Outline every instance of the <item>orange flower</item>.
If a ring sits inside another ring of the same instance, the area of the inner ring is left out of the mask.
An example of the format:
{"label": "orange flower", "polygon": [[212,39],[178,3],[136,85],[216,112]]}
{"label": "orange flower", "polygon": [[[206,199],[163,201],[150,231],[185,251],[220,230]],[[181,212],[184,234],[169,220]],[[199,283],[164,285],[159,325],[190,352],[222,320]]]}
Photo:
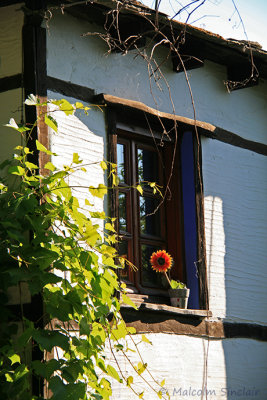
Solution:
{"label": "orange flower", "polygon": [[171,268],[173,260],[171,256],[164,250],[157,250],[159,251],[155,252],[151,255],[150,262],[152,266],[152,269],[156,271],[157,272],[165,272],[169,269]]}

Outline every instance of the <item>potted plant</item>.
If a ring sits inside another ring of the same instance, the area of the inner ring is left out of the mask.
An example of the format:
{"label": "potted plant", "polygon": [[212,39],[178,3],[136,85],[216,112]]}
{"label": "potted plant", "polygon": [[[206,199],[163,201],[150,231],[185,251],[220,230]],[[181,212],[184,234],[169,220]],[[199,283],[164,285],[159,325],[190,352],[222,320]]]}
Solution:
{"label": "potted plant", "polygon": [[191,290],[187,288],[185,284],[177,280],[170,280],[166,272],[171,268],[173,264],[173,260],[171,256],[164,250],[159,250],[151,254],[150,262],[153,270],[164,274],[166,278],[169,285],[168,293],[169,293],[171,305],[175,307],[183,308],[187,308],[188,298]]}

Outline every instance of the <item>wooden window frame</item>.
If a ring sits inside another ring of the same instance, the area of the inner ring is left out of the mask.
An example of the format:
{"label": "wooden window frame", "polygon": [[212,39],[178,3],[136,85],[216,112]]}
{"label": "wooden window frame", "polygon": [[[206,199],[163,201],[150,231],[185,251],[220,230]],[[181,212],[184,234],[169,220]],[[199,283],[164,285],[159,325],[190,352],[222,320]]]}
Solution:
{"label": "wooden window frame", "polygon": [[[188,271],[195,280],[191,291],[189,300],[194,296],[194,300],[188,308],[195,310],[209,310],[207,275],[205,238],[204,219],[203,184],[202,179],[201,142],[195,131],[191,123],[184,122],[180,123],[178,129],[176,120],[182,117],[165,114],[160,118],[149,109],[148,112],[144,112],[142,103],[125,101],[122,99],[118,99],[118,103],[114,103],[113,97],[111,102],[107,101],[108,105],[106,110],[108,133],[108,155],[110,161],[116,163],[117,156],[116,149],[118,129],[128,130],[132,135],[139,135],[151,138],[151,133],[153,130],[153,136],[158,139],[162,138],[162,129],[172,134],[178,138],[178,147],[177,151],[181,153],[181,159],[184,151],[189,151],[193,161],[191,166],[193,177],[192,186],[194,186],[194,194],[192,202],[194,208],[192,213],[195,225],[195,231],[193,234],[195,242],[195,247],[194,266],[187,261],[188,253],[188,243],[191,239],[185,239],[184,232],[180,232],[182,236],[180,241],[183,253],[183,264],[182,279],[180,274],[171,276],[175,279],[179,279],[187,282],[187,277]],[[112,191],[109,198],[110,212],[112,216],[118,217],[116,205],[116,191]],[[191,138],[191,143],[188,150],[184,144],[183,139],[189,131]],[[182,226],[192,222],[184,220],[184,209],[181,214],[181,222]],[[182,183],[180,187],[175,189],[180,191],[181,196],[184,196],[184,188]],[[161,297],[155,298],[151,296],[152,302],[161,303]],[[167,230],[174,240],[175,235],[171,235],[170,230]],[[178,167],[184,170],[184,165]],[[184,197],[182,202],[185,208]],[[121,104],[128,102],[126,106]],[[185,162],[181,160],[181,165]],[[181,171],[178,172],[182,176]]]}
{"label": "wooden window frame", "polygon": [[[176,267],[174,266],[171,271],[171,278],[186,281],[184,265],[182,241],[181,240],[182,222],[180,217],[182,213],[181,207],[175,210],[174,200],[176,198],[181,205],[181,196],[178,176],[180,171],[174,167],[173,179],[171,179],[170,192],[174,199],[169,200],[165,199],[165,203],[168,203],[168,207],[162,205],[159,210],[160,223],[162,230],[162,237],[152,237],[148,235],[141,234],[138,226],[139,222],[137,216],[139,213],[139,202],[140,196],[136,189],[128,187],[138,183],[137,172],[132,166],[137,166],[137,150],[140,148],[158,152],[153,139],[141,134],[133,134],[125,130],[117,129],[116,136],[113,135],[113,149],[119,144],[125,145],[126,162],[125,181],[121,183],[118,191],[112,195],[114,204],[113,209],[119,210],[118,193],[127,193],[126,207],[130,233],[120,233],[125,240],[132,240],[132,247],[130,246],[130,251],[129,258],[138,268],[141,264],[141,245],[156,246],[159,248],[163,248],[170,252],[176,261]],[[129,279],[127,282],[129,291],[156,296],[168,297],[167,289],[154,288],[142,285],[141,280],[141,269],[139,268],[135,274],[130,268],[129,273]],[[171,152],[172,142],[166,141],[162,154],[169,162],[168,168],[170,167],[172,155]],[[163,184],[164,176],[163,167],[159,169],[160,184]],[[154,198],[151,190],[144,189],[144,196]],[[117,150],[113,156],[113,160],[116,164]],[[170,223],[175,213],[174,224]],[[180,226],[178,230],[175,230],[174,225]],[[177,168],[178,153],[175,160]],[[119,218],[118,211],[114,214]],[[178,184],[174,184],[174,178]],[[169,176],[165,176],[166,181]],[[166,197],[170,197],[168,192]],[[174,227],[169,229],[170,225]],[[119,223],[117,229],[119,230]]]}

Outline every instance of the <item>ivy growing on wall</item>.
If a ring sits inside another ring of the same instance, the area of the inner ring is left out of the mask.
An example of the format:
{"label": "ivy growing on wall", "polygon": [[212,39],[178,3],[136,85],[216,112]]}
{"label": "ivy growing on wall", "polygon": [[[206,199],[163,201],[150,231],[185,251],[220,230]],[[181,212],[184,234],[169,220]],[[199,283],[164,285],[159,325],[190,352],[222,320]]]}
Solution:
{"label": "ivy growing on wall", "polygon": [[[2,179],[0,185],[0,306],[1,314],[0,337],[0,399],[42,399],[49,395],[54,400],[109,399],[112,393],[110,378],[125,383],[141,399],[145,394],[134,389],[133,376],[124,376],[114,358],[113,366],[106,361],[105,346],[111,344],[113,354],[126,351],[120,340],[133,333],[135,329],[126,327],[120,312],[120,301],[136,307],[125,293],[125,286],[118,281],[117,270],[122,267],[114,246],[117,238],[112,219],[103,212],[98,212],[87,199],[83,205],[74,195],[68,179],[75,171],[87,172],[78,154],[74,153],[72,163],[59,170],[50,160],[44,165],[49,174],[40,174],[39,166],[29,160],[29,156],[41,153],[52,156],[52,152],[36,140],[36,150],[26,146],[16,146],[14,158],[1,164]],[[25,313],[25,296],[33,299],[41,295],[40,319]],[[73,106],[65,100],[49,102],[67,115],[74,113],[76,109],[87,110],[80,102]],[[34,127],[20,126],[12,119],[8,125],[23,135],[25,144]],[[105,185],[87,188],[92,196],[103,199],[108,189]],[[117,182],[115,165],[101,160],[100,166],[111,175],[114,186]],[[50,128],[57,131],[57,123],[51,115],[45,114],[42,119]],[[40,386],[39,395],[33,395],[31,385],[32,378],[39,380]],[[141,361],[134,369],[139,376],[146,370],[147,365]],[[31,95],[26,104],[40,107],[48,103],[41,104]],[[18,306],[10,306],[12,294],[18,293]],[[158,397],[162,397],[159,384],[158,389],[153,389]],[[33,359],[37,349],[42,357]],[[44,384],[49,390],[43,395]],[[98,221],[103,221],[104,229]],[[143,341],[149,341],[143,336]]]}

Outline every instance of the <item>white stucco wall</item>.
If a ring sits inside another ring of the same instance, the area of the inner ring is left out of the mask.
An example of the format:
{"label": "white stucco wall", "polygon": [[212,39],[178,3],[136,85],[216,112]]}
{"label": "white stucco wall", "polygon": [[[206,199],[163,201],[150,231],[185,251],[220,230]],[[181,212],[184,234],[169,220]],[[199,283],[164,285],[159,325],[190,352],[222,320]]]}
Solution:
{"label": "white stucco wall", "polygon": [[0,141],[1,145],[0,158],[0,163],[9,158],[11,158],[14,152],[14,147],[21,144],[22,140],[21,134],[11,128],[5,127],[4,125],[9,123],[10,118],[14,118],[17,123],[20,123],[22,115],[21,113],[22,103],[22,89],[18,89],[12,90],[6,92],[0,93],[0,105],[1,103],[0,112]]}
{"label": "white stucco wall", "polygon": [[[267,303],[266,287],[267,275],[265,271],[266,225],[266,158],[258,154],[210,139],[202,138],[204,191],[205,197],[205,228],[206,232],[210,307],[214,319],[225,319],[229,321],[267,324],[265,311]],[[265,399],[267,392],[265,381],[266,369],[264,358],[266,354],[266,344],[248,339],[211,340],[163,334],[148,334],[154,345],[151,349],[145,347],[142,351],[158,380],[166,378],[166,385],[173,399],[190,398],[202,398],[193,395],[191,390],[201,390],[204,382],[211,391],[208,399],[234,399],[234,390],[251,390],[251,395],[243,398]],[[98,93],[103,92],[140,101],[163,111],[172,112],[166,88],[162,83],[163,93],[153,86],[156,105],[150,91],[145,62],[138,58],[134,60],[133,52],[125,56],[117,54],[105,56],[106,46],[99,40],[93,37],[81,38],[81,34],[90,30],[97,30],[94,26],[65,15],[51,21],[48,39],[48,75],[92,88]],[[194,96],[198,119],[215,124],[247,139],[267,143],[265,130],[266,86],[261,83],[258,87],[241,90],[228,94],[223,85],[226,74],[225,68],[206,61],[204,68],[188,72]],[[91,146],[97,146],[99,154],[103,154],[105,132],[104,115],[95,111],[81,123],[73,120],[70,131],[67,135],[60,133],[51,138],[51,149],[61,154],[63,163],[75,150],[85,159],[95,156]],[[192,117],[192,106],[183,74],[173,74],[170,63],[164,70],[172,89],[177,114]],[[132,393],[115,382],[113,399],[132,399]],[[90,175],[84,184],[91,184],[94,174]],[[127,369],[125,360],[120,360],[120,365]],[[145,399],[158,398],[153,393]],[[89,137],[92,142],[90,146],[87,141]],[[226,388],[233,391],[226,393]],[[183,394],[179,395],[180,387]]]}
{"label": "white stucco wall", "polygon": [[24,15],[22,8],[23,3],[18,3],[18,4],[6,7],[1,7],[0,18],[0,78],[17,74],[22,72],[22,40],[21,38]]}
{"label": "white stucco wall", "polygon": [[[21,38],[24,14],[21,8],[22,3],[18,3],[18,4],[6,7],[1,7],[0,16],[0,79],[14,75],[22,72],[22,38]],[[18,132],[9,128],[3,126],[8,123],[11,117],[15,119],[17,123],[21,122],[22,94],[22,89],[16,89],[0,93],[0,140],[1,146],[0,159],[0,163],[12,156],[14,147],[21,144],[21,138]]]}
{"label": "white stucco wall", "polygon": [[205,222],[207,253],[210,307],[215,316],[231,320],[261,323],[267,323],[267,316],[266,312],[267,304],[267,280],[266,257],[267,235],[266,229],[267,223],[267,157],[211,139],[202,138],[203,168],[203,173],[205,204]]}
{"label": "white stucco wall", "polygon": [[[108,48],[102,40],[93,36],[81,37],[82,33],[99,31],[99,27],[81,20],[76,19],[65,13],[64,15],[54,15],[49,24],[49,29],[47,39],[47,69],[48,75],[94,89],[98,93],[107,93],[125,98],[141,101],[150,106],[166,112],[173,112],[166,84],[162,78],[156,83],[151,79],[151,88],[149,83],[147,63],[139,57],[135,58],[136,54],[133,50],[126,55],[116,54],[106,55]],[[189,71],[188,75],[192,89],[196,109],[197,119],[214,124],[250,140],[267,143],[267,138],[265,126],[267,125],[267,84],[261,80],[259,86],[228,93],[223,83],[227,78],[226,69],[222,66],[206,61],[205,66],[201,68]],[[161,67],[170,87],[176,114],[193,118],[193,109],[187,84],[183,73],[173,74],[171,61],[169,60]],[[159,65],[166,57],[168,53],[157,47],[155,53],[158,57]]]}
{"label": "white stucco wall", "polygon": [[[266,238],[264,231],[266,220],[265,196],[266,182],[266,164],[265,157],[251,152],[215,141],[203,139],[203,173],[205,196],[206,233],[209,270],[210,304],[215,317],[261,323],[267,323],[267,318],[263,310],[267,300],[264,288],[267,277],[263,267],[265,254]],[[49,24],[47,39],[47,67],[48,75],[91,88],[97,93],[103,92],[140,101],[163,111],[172,112],[167,88],[163,80],[159,81],[162,91],[153,84],[151,94],[146,63],[132,51],[126,55],[116,54],[106,55],[107,47],[103,41],[93,36],[81,37],[83,33],[90,31],[99,31],[99,27],[66,14],[60,15],[55,14]],[[229,94],[222,83],[226,78],[225,68],[210,62],[205,62],[205,67],[188,72],[194,98],[198,119],[212,123],[250,140],[267,143],[266,127],[267,123],[267,84],[260,83],[257,87],[239,90]],[[175,112],[180,115],[192,117],[193,113],[190,97],[184,74],[174,74],[169,60],[162,69],[170,85],[175,105]],[[55,146],[66,146],[60,150],[62,154],[69,150],[78,152],[78,147],[84,152],[83,139],[87,136],[86,130],[80,132],[80,142],[72,142],[73,134],[65,138],[55,139]],[[99,128],[97,123],[91,128],[90,114],[88,124],[91,131],[95,132],[94,127],[105,131],[103,118]],[[157,49],[156,53],[162,61],[165,55],[164,50]],[[253,292],[257,287],[257,295]]]}
{"label": "white stucco wall", "polygon": [[[267,185],[267,158],[258,154],[210,139],[202,138],[203,172],[205,203],[205,219],[210,305],[214,318],[225,318],[229,320],[243,322],[267,323],[266,309],[267,303],[267,273],[265,267],[265,252],[267,241],[266,231],[267,217],[266,197]],[[79,112],[76,116],[66,117],[63,112],[57,112],[53,116],[57,119],[59,126],[58,133],[51,132],[51,150],[59,155],[52,160],[60,167],[72,160],[73,151],[79,153],[85,164],[89,164],[87,174],[82,173],[74,175],[72,182],[72,186],[81,186],[74,191],[84,205],[85,198],[90,198],[87,187],[91,185],[96,186],[103,181],[103,172],[99,165],[93,163],[101,161],[105,157],[106,141],[106,131],[104,113],[93,107],[87,116]],[[96,199],[95,208],[102,211],[103,207],[101,199]],[[53,98],[62,98],[60,94],[49,92],[48,97]],[[75,103],[76,99],[67,98],[71,103]]]}
{"label": "white stucco wall", "polygon": [[[266,365],[267,349],[264,343],[246,339],[209,340],[200,338],[160,333],[154,334],[150,333],[145,336],[152,342],[152,346],[146,343],[140,343],[140,337],[134,336],[135,343],[139,343],[138,348],[154,379],[160,382],[165,379],[164,389],[169,391],[170,400],[193,399],[222,400],[229,399],[234,400],[238,399],[263,400],[267,397]],[[126,377],[133,376],[136,390],[140,393],[145,389],[144,400],[158,400],[157,394],[153,392],[135,372],[124,356],[118,356],[117,360]],[[135,398],[134,394],[126,387],[114,380],[113,385],[113,399],[131,400]],[[140,361],[137,354],[130,351],[126,354],[134,364]],[[147,372],[143,375],[154,388],[159,388]],[[109,362],[114,365],[113,356],[109,355]],[[129,348],[134,349],[133,343],[129,339]]]}
{"label": "white stucco wall", "polygon": [[[214,319],[225,319],[229,321],[267,324],[265,312],[267,303],[265,261],[266,236],[264,232],[266,225],[266,158],[258,154],[209,139],[202,138],[203,160],[203,174],[205,197],[205,228],[206,232],[210,307]],[[266,344],[255,340],[239,339],[211,340],[160,333],[147,335],[153,343],[152,347],[146,344],[141,344],[141,354],[148,363],[154,377],[160,381],[165,378],[171,399],[233,399],[240,398],[262,400],[267,397],[266,374]],[[50,23],[47,39],[47,75],[94,89],[97,94],[102,92],[143,102],[162,111],[172,112],[166,84],[160,79],[162,92],[153,82],[151,94],[146,63],[131,52],[124,56],[117,54],[106,55],[107,48],[101,40],[94,37],[80,37],[84,32],[100,30],[97,26],[73,18],[65,13],[62,17],[54,15]],[[262,83],[257,87],[240,90],[229,94],[222,83],[226,78],[226,68],[206,61],[204,67],[188,73],[193,92],[198,119],[226,129],[244,138],[267,144],[266,127],[267,123],[266,102],[267,85]],[[59,122],[59,133],[51,135],[51,149],[60,155],[59,163],[65,164],[75,150],[86,161],[101,159],[106,148],[104,115],[95,109],[80,121],[74,118],[67,122],[64,116]],[[183,74],[174,74],[169,60],[163,71],[170,85],[175,106],[175,113],[192,118],[193,111],[187,85]],[[128,389],[114,381],[113,390],[113,399],[132,400],[134,396]],[[86,186],[96,183],[97,171],[92,169],[86,178],[77,178],[77,183]],[[119,362],[122,369],[134,377],[134,372],[124,359],[120,357]],[[153,392],[143,398],[150,400],[158,398]],[[135,381],[140,382],[139,391],[144,390],[140,379],[136,374]],[[206,384],[209,394],[199,392]],[[88,194],[86,190],[78,194],[82,199]],[[157,53],[163,60],[164,52],[158,49]],[[55,94],[51,92],[47,96],[54,98]],[[134,359],[134,353],[129,352],[129,356]],[[240,390],[247,393],[240,396]],[[71,103],[77,100],[68,99]]]}
{"label": "white stucco wall", "polygon": [[[267,323],[266,308],[267,303],[266,286],[267,281],[266,264],[266,175],[266,157],[213,140],[202,138],[203,160],[203,174],[205,197],[205,226],[206,232],[210,307],[214,317],[239,322]],[[169,391],[171,400],[186,399],[234,399],[243,397],[231,393],[241,390],[251,391],[250,395],[243,395],[245,399],[263,400],[267,398],[266,367],[267,352],[266,343],[248,339],[209,340],[200,338],[159,333],[147,335],[154,346],[142,343],[140,350],[154,377],[160,381],[166,380],[164,387]],[[98,93],[104,92],[140,101],[163,111],[172,112],[166,86],[162,81],[162,92],[153,84],[153,97],[150,92],[146,63],[139,58],[135,59],[132,52],[125,56],[119,54],[105,55],[107,48],[100,40],[92,37],[81,38],[81,34],[97,27],[71,17],[66,15],[52,18],[47,36],[47,51],[48,75],[92,88]],[[247,139],[267,143],[266,130],[267,115],[266,110],[266,84],[228,94],[223,85],[226,74],[225,68],[206,61],[205,67],[189,72],[197,113],[197,118],[229,130]],[[92,108],[87,116],[66,118],[62,112],[56,115],[60,130],[57,134],[50,132],[50,149],[60,155],[52,160],[59,167],[71,161],[73,152],[77,152],[85,163],[100,162],[106,155],[106,130],[104,114],[98,108]],[[188,89],[183,74],[173,74],[171,65],[169,61],[163,69],[171,87],[177,114],[192,117],[193,113]],[[5,45],[5,60],[0,67],[0,77],[21,72],[21,48],[17,39],[18,27],[12,22],[11,26],[1,25],[0,38],[6,36],[13,37],[14,47]],[[87,187],[104,181],[102,170],[96,163],[88,168],[88,174],[76,174],[71,184],[82,187],[76,192],[83,206],[84,198],[90,198]],[[1,122],[7,123],[9,118],[20,115],[17,111],[21,105],[21,90],[1,94]],[[16,131],[6,130],[0,141],[6,150],[1,152],[1,156],[11,153],[13,146],[20,143]],[[130,400],[134,398],[130,391],[114,381],[113,390],[113,399]],[[141,381],[124,359],[119,358],[120,366],[134,376],[134,381],[140,382],[140,392],[144,389]],[[153,392],[143,398],[150,400],[159,398]],[[48,98],[62,98],[62,95],[49,92]],[[94,205],[99,210],[103,210],[103,203],[99,200]],[[201,390],[206,386],[210,392],[201,396]],[[80,99],[67,98],[72,104]],[[134,360],[135,354],[129,351],[129,356]],[[164,53],[159,50],[159,56],[163,59]],[[7,35],[6,27],[12,31]]]}
{"label": "white stucco wall", "polygon": [[[49,129],[50,145],[50,150],[54,152],[58,156],[52,156],[52,161],[57,167],[61,168],[65,165],[69,165],[72,161],[73,153],[78,153],[81,160],[83,160],[82,166],[86,167],[87,172],[77,172],[72,175],[70,179],[70,183],[73,188],[73,194],[80,200],[80,206],[84,206],[85,198],[94,204],[95,210],[102,211],[105,206],[102,199],[92,197],[88,190],[89,185],[96,187],[101,183],[105,183],[103,171],[99,164],[102,160],[106,159],[106,133],[104,112],[97,107],[92,106],[87,103],[82,103],[90,108],[87,115],[82,111],[76,111],[74,115],[66,116],[63,111],[56,111],[51,113],[58,123],[58,133]],[[48,96],[49,99],[59,99],[64,98],[74,105],[78,99],[71,98],[49,91]]]}

